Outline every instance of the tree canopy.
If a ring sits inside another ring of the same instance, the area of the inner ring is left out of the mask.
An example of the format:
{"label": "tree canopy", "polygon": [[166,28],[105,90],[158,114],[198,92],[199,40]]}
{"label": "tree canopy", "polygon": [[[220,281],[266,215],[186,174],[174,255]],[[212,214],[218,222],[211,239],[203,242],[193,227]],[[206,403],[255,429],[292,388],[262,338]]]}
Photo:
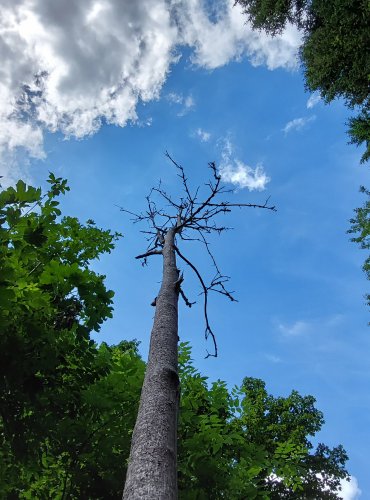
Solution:
{"label": "tree canopy", "polygon": [[[75,449],[73,433],[79,435],[78,413],[82,410],[81,391],[96,379],[109,371],[109,365],[98,358],[94,342],[90,338],[90,331],[98,331],[103,321],[111,316],[113,292],[105,288],[103,277],[91,270],[89,264],[102,253],[111,251],[118,234],[98,229],[91,220],[84,226],[75,217],[62,217],[57,197],[69,190],[65,180],[49,174],[50,189],[45,194],[21,181],[0,193],[0,330],[0,396],[3,461],[1,486],[4,490],[2,496],[7,498],[7,491],[15,480],[19,492],[23,492],[24,484],[38,484],[39,462],[49,469],[50,454],[56,454],[58,460],[50,463],[50,473],[66,460],[68,449]],[[54,497],[53,484],[48,484],[48,491]],[[32,489],[28,491],[29,498],[36,498]],[[72,431],[64,438],[66,428]],[[37,487],[42,491],[43,479]]]}
{"label": "tree canopy", "polygon": [[275,397],[267,392],[265,382],[259,379],[246,377],[240,386],[229,390],[225,382],[219,380],[211,384],[194,367],[191,361],[191,350],[189,344],[182,344],[180,355],[181,398],[179,430],[179,480],[180,498],[187,500],[197,499],[240,498],[338,498],[337,489],[341,478],[349,477],[345,467],[347,457],[342,445],[332,449],[320,443],[315,450],[310,440],[321,428],[324,422],[323,414],[315,408],[315,398],[311,396],[302,396],[295,390],[287,397]]}

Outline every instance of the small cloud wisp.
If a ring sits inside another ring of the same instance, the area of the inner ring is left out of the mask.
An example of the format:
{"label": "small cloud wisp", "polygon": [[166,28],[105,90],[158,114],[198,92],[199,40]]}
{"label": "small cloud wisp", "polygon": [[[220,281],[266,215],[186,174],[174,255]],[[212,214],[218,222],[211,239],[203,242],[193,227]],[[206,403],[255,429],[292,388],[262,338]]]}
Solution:
{"label": "small cloud wisp", "polygon": [[281,333],[285,336],[291,337],[295,337],[300,336],[308,332],[310,326],[308,322],[301,320],[299,320],[290,325],[281,323],[278,324],[278,328]]}
{"label": "small cloud wisp", "polygon": [[221,177],[224,182],[233,184],[238,188],[246,188],[250,191],[256,190],[261,191],[265,190],[266,186],[270,179],[265,172],[262,164],[259,164],[254,168],[244,163],[238,159],[232,158],[232,146],[229,140],[226,140],[222,154],[222,159],[219,170]]}
{"label": "small cloud wisp", "polygon": [[309,98],[306,105],[307,107],[307,109],[311,109],[317,105],[321,100],[321,98],[320,94],[316,93],[313,93]]}
{"label": "small cloud wisp", "polygon": [[282,130],[286,136],[290,131],[298,131],[304,128],[308,123],[312,122],[316,119],[316,115],[312,115],[314,116],[306,117],[302,117],[294,119],[286,123],[286,124]]}
{"label": "small cloud wisp", "polygon": [[201,142],[207,142],[209,141],[211,137],[211,133],[201,128],[198,128],[195,133],[195,135],[199,138]]}

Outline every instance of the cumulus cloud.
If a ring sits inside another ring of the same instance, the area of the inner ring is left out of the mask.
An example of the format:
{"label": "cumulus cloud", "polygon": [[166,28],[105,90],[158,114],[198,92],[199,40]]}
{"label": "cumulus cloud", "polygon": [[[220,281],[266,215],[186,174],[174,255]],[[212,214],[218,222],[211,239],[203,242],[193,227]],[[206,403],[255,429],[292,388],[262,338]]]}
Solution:
{"label": "cumulus cloud", "polygon": [[344,500],[356,500],[360,497],[362,492],[358,484],[357,478],[353,476],[350,476],[350,481],[342,480],[341,481],[341,488],[340,497]]}
{"label": "cumulus cloud", "polygon": [[219,171],[223,181],[234,185],[239,188],[246,188],[250,191],[256,190],[261,191],[265,189],[267,184],[270,180],[270,179],[265,172],[262,164],[259,164],[254,168],[244,163],[238,159],[234,158],[232,145],[230,141],[226,139],[222,153],[222,159],[220,165]]}
{"label": "cumulus cloud", "polygon": [[311,109],[319,103],[321,99],[321,97],[319,93],[313,93],[309,98],[306,105],[307,107],[307,109]]}
{"label": "cumulus cloud", "polygon": [[2,5],[2,15],[0,23],[0,53],[2,62],[0,92],[0,119],[2,140],[1,149],[10,152],[20,146],[25,147],[32,156],[43,157],[42,140],[43,130],[60,131],[66,136],[81,138],[98,131],[103,119],[108,123],[124,126],[128,121],[137,119],[136,106],[139,100],[146,101],[157,98],[164,82],[170,65],[174,61],[173,46],[177,39],[177,32],[164,2],[145,1],[141,2],[98,1],[94,0],[83,2],[72,0],[68,2],[68,8],[60,2],[20,0]]}
{"label": "cumulus cloud", "polygon": [[[246,56],[255,65],[265,64],[270,69],[281,67],[292,68],[296,65],[296,52],[301,40],[296,30],[290,26],[281,36],[272,38],[250,29],[238,6],[233,7],[233,0],[219,0],[213,4],[214,14],[211,19],[208,4],[200,0],[143,0],[139,2],[116,0],[69,0],[67,4],[45,0],[3,0],[0,22],[0,57],[2,62],[0,72],[0,154],[9,154],[22,147],[33,157],[43,158],[43,135],[45,131],[60,132],[67,137],[82,138],[97,132],[103,123],[125,126],[128,122],[139,122],[136,110],[138,103],[158,99],[162,88],[172,65],[177,62],[182,47],[190,47],[193,63],[211,70]],[[194,107],[193,97],[182,97],[183,112]]]}
{"label": "cumulus cloud", "polygon": [[254,169],[246,164],[245,164],[239,160],[234,160],[233,164],[224,165],[219,169],[224,182],[228,182],[235,185],[240,188],[248,188],[249,191],[257,190],[261,191],[265,189],[266,185],[271,179],[266,174],[262,165],[257,165]]}
{"label": "cumulus cloud", "polygon": [[203,3],[199,0],[188,0],[184,2],[179,0],[175,2],[178,6],[177,11],[182,37],[185,43],[195,49],[192,59],[194,63],[209,69],[214,69],[224,65],[233,60],[240,60],[243,56],[247,56],[252,64],[256,66],[264,64],[270,69],[275,69],[279,67],[294,68],[297,64],[297,50],[300,44],[300,36],[295,27],[289,26],[281,35],[274,38],[263,33],[251,29],[239,5],[235,6],[233,0],[217,1],[214,11],[213,20],[204,9],[200,8]]}
{"label": "cumulus cloud", "polygon": [[282,130],[285,134],[286,136],[289,132],[294,131],[298,131],[302,129],[309,123],[315,120],[316,116],[314,114],[313,116],[307,117],[302,117],[294,119],[286,123],[286,124]]}
{"label": "cumulus cloud", "polygon": [[201,142],[207,142],[209,141],[211,137],[211,133],[207,131],[202,129],[203,128],[198,128],[195,133],[195,135],[199,138]]}

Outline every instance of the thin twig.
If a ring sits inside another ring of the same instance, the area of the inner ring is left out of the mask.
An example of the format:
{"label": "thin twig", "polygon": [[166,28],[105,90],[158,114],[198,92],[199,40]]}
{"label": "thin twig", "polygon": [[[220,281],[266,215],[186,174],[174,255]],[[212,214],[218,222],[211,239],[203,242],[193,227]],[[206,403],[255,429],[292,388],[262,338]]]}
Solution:
{"label": "thin twig", "polygon": [[203,309],[206,326],[205,333],[205,338],[208,339],[208,336],[211,335],[213,341],[214,347],[214,354],[207,353],[206,359],[211,356],[217,357],[217,345],[215,336],[209,323],[208,316],[208,290],[201,275],[197,269],[180,251],[175,244],[175,250],[178,255],[196,274],[203,289],[204,297],[204,305]]}
{"label": "thin twig", "polygon": [[180,286],[179,292],[185,303],[187,307],[191,308],[192,306],[193,305],[197,303],[195,302],[190,302],[186,296],[182,288]]}

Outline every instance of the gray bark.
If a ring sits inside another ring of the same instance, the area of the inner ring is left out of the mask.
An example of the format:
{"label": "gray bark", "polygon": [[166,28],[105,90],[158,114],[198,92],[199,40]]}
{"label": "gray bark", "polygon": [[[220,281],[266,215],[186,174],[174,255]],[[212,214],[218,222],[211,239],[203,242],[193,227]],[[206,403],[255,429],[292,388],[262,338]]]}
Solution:
{"label": "gray bark", "polygon": [[163,255],[163,273],[162,284],[156,302],[155,318],[151,335],[149,357],[140,402],[138,415],[132,439],[129,463],[123,496],[123,500],[177,500],[177,421],[179,394],[178,361],[178,318],[179,272],[176,266],[176,258],[174,248],[174,241],[176,228],[168,229],[162,251]]}

